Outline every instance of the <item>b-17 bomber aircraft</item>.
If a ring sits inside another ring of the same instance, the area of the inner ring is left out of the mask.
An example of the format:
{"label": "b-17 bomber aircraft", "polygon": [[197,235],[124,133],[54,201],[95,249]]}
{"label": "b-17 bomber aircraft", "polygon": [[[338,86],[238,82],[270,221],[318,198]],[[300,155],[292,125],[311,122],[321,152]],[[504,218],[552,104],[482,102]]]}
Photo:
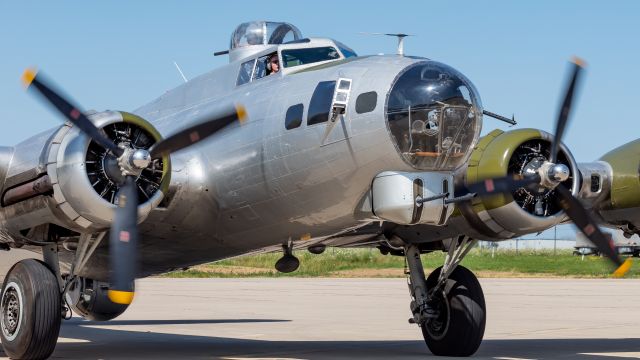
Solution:
{"label": "b-17 bomber aircraft", "polygon": [[[73,312],[91,320],[107,321],[121,315],[132,301],[136,279],[240,255],[281,250],[284,256],[274,265],[281,272],[295,271],[299,264],[294,248],[320,254],[327,247],[372,247],[389,256],[405,256],[409,278],[411,322],[419,325],[429,350],[436,355],[469,356],[475,353],[483,338],[486,317],[484,294],[474,273],[459,264],[478,239],[499,241],[541,231],[571,220],[615,264],[615,275],[623,275],[628,269],[599,230],[599,225],[621,229],[628,235],[640,233],[640,139],[624,145],[589,163],[577,163],[568,148],[561,142],[583,65],[579,59],[574,61],[554,134],[535,129],[495,130],[480,138],[483,115],[505,119],[484,109],[478,91],[467,77],[449,66],[423,57],[398,55],[359,56],[347,46],[333,39],[303,37],[297,28],[289,23],[258,21],[240,24],[232,35],[229,50],[218,53],[229,57],[229,64],[190,80],[132,112],[82,110],[61,94],[41,72],[26,70],[23,82],[68,121],[14,146],[0,147],[0,246],[5,250],[23,248],[42,253],[42,261],[30,259],[17,262],[7,274],[2,289],[0,325],[2,347],[12,359],[42,359],[52,355],[62,321]],[[444,265],[425,277],[420,254],[447,251]]]}

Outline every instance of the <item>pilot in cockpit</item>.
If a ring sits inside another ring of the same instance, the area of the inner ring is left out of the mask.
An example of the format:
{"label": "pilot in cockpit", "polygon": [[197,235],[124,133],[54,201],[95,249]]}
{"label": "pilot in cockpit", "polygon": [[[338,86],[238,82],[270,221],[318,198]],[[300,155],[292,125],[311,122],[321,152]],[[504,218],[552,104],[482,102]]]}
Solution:
{"label": "pilot in cockpit", "polygon": [[274,53],[268,57],[267,65],[266,67],[269,75],[277,73],[280,69],[279,62],[278,54]]}

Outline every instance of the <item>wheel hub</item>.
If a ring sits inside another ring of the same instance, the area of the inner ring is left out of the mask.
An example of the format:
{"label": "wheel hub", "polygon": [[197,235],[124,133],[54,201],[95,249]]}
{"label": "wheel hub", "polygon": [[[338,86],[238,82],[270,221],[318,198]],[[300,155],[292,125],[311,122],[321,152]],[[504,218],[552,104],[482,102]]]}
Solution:
{"label": "wheel hub", "polygon": [[436,316],[428,318],[427,319],[424,324],[425,329],[433,339],[438,340],[442,338],[447,332],[449,325],[450,315],[449,306],[444,290],[441,290],[432,295],[432,297],[429,301],[429,305],[435,312]]}
{"label": "wheel hub", "polygon": [[1,302],[2,309],[1,326],[3,334],[9,340],[13,339],[17,333],[21,320],[21,303],[20,295],[15,285],[11,284],[6,288],[2,298],[2,304]]}

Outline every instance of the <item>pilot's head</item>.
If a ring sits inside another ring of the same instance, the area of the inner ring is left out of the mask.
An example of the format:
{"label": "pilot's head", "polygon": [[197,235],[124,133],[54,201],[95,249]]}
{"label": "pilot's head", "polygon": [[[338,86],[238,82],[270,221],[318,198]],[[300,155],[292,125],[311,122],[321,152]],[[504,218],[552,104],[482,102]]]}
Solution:
{"label": "pilot's head", "polygon": [[280,68],[279,63],[279,59],[277,54],[272,54],[268,59],[268,64],[267,68],[269,69],[270,73],[271,74],[279,72]]}

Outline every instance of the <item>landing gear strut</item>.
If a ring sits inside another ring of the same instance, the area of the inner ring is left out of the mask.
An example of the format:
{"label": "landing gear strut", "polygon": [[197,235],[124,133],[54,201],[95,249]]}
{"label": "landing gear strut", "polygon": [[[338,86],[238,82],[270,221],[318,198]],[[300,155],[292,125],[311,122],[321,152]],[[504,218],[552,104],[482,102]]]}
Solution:
{"label": "landing gear strut", "polygon": [[416,245],[410,244],[405,246],[405,254],[409,271],[409,288],[412,299],[411,306],[413,317],[408,321],[418,324],[421,328],[425,342],[434,355],[445,356],[469,356],[475,353],[480,345],[484,334],[486,319],[486,307],[481,286],[473,273],[459,264],[464,257],[476,242],[466,237],[451,240],[444,265],[436,269],[425,279],[424,272],[420,257],[420,250]]}

